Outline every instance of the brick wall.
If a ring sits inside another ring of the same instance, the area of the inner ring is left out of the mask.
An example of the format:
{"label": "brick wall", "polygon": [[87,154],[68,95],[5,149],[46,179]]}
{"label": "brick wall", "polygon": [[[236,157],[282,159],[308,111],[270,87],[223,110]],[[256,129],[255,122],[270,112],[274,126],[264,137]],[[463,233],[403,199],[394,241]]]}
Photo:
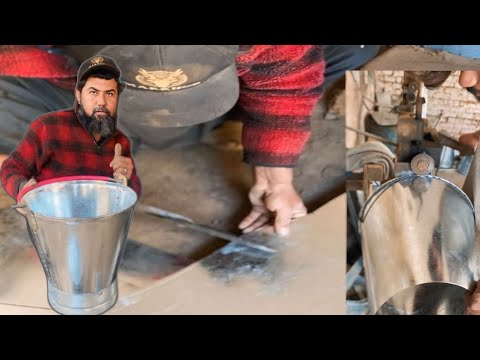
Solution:
{"label": "brick wall", "polygon": [[[480,103],[469,93],[458,84],[459,70],[452,73],[442,86],[434,90],[428,90],[427,101],[427,117],[429,122],[429,126],[433,126],[439,130],[444,130],[452,135],[457,137],[462,133],[472,132],[480,129]],[[377,98],[379,93],[385,92],[390,95],[391,103],[392,107],[401,103],[402,93],[403,71],[377,71],[375,74]],[[380,105],[379,110],[390,111],[389,107],[385,105]]]}

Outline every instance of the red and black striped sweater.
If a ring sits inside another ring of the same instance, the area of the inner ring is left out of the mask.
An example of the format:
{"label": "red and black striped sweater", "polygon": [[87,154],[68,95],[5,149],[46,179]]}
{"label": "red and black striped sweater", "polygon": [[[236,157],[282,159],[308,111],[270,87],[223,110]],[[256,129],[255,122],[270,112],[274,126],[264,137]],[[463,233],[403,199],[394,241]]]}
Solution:
{"label": "red and black striped sweater", "polygon": [[[238,55],[236,59],[241,88],[240,92],[239,105],[245,114],[243,133],[244,161],[252,165],[276,167],[294,167],[310,134],[310,120],[313,110],[321,95],[325,64],[322,45],[253,45],[248,52]],[[73,92],[77,68],[66,57],[34,46],[0,46],[0,75],[43,78],[63,87],[70,86]]]}

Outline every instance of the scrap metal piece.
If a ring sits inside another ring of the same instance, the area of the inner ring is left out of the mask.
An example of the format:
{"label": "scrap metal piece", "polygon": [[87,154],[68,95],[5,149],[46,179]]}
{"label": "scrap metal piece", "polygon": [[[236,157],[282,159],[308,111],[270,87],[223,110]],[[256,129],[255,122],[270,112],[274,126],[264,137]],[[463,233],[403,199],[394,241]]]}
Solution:
{"label": "scrap metal piece", "polygon": [[239,236],[234,235],[221,230],[210,227],[205,225],[197,224],[191,219],[182,215],[151,206],[147,206],[142,204],[138,204],[137,209],[145,213],[158,216],[176,221],[178,226],[187,228],[225,240],[243,245],[247,247],[254,248],[263,252],[269,255],[276,253],[277,250],[245,239]]}

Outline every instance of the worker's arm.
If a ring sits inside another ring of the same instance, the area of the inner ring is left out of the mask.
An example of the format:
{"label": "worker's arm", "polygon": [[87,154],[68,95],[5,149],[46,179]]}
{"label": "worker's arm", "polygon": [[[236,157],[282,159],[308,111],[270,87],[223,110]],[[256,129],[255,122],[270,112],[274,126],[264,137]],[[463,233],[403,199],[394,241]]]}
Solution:
{"label": "worker's arm", "polygon": [[477,132],[461,134],[459,138],[459,143],[468,147],[472,149],[472,151],[476,151],[476,149],[478,145],[480,137],[480,131],[475,131]]}
{"label": "worker's arm", "polygon": [[3,187],[10,196],[16,200],[18,194],[22,187],[38,173],[39,169],[41,169],[45,151],[43,147],[43,140],[44,135],[42,122],[37,120],[32,123],[22,140],[17,147],[3,163],[0,172],[0,176]]}
{"label": "worker's arm", "polygon": [[244,151],[244,161],[254,166],[255,183],[249,195],[253,206],[251,213],[238,226],[246,232],[255,230],[268,222],[272,212],[275,217],[275,231],[280,234],[286,234],[291,219],[307,214],[304,205],[293,186],[293,169],[301,154],[310,134],[310,118],[321,95],[325,65],[322,47],[317,45],[254,45],[250,52],[237,56],[237,65],[239,73],[241,89],[239,104],[244,113],[244,122],[242,140]]}

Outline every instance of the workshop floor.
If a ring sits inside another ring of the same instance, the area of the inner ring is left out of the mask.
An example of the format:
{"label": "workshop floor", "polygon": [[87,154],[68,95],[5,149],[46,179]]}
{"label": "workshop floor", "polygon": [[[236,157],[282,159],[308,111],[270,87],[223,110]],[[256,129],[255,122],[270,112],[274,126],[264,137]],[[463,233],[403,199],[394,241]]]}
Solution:
{"label": "workshop floor", "polygon": [[[252,180],[250,167],[241,162],[242,152],[238,142],[241,122],[230,122],[206,140],[211,144],[197,144],[185,148],[159,151],[141,147],[134,158],[143,184],[143,194],[139,202],[183,214],[198,222],[232,232],[237,232],[236,226],[249,211],[248,193]],[[130,227],[129,239],[120,270],[123,275],[131,275],[131,285],[135,287],[142,286],[178,270],[192,262],[204,257],[225,244],[226,242],[176,226],[172,221],[136,212]],[[295,172],[295,185],[311,212],[344,191],[344,119],[341,114],[330,114],[323,119],[323,104],[319,104],[314,114],[312,134],[305,151]],[[5,267],[21,254],[34,253],[23,218],[9,207],[15,203],[2,189],[0,193],[0,264]],[[11,283],[12,279],[0,276],[0,290],[3,283]]]}

